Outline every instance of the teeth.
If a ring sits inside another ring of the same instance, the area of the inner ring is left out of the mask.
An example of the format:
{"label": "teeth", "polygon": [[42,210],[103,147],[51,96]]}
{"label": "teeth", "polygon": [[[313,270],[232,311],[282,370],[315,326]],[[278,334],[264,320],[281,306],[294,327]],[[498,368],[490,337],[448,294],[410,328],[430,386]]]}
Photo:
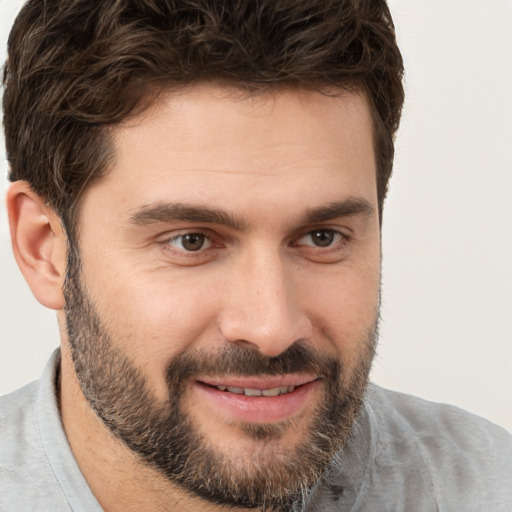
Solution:
{"label": "teeth", "polygon": [[247,396],[261,396],[262,394],[262,390],[256,389],[244,388],[244,394]]}
{"label": "teeth", "polygon": [[233,387],[226,387],[227,391],[237,394],[244,394],[244,390],[243,388]]}
{"label": "teeth", "polygon": [[274,389],[270,389],[262,390],[262,395],[267,397],[276,396],[280,394],[282,394],[281,388],[272,388]]}
{"label": "teeth", "polygon": [[295,386],[286,386],[263,390],[250,388],[242,388],[227,386],[220,385],[216,388],[222,391],[228,391],[237,394],[244,394],[247,396],[265,396],[270,397],[291,392],[295,390]]}

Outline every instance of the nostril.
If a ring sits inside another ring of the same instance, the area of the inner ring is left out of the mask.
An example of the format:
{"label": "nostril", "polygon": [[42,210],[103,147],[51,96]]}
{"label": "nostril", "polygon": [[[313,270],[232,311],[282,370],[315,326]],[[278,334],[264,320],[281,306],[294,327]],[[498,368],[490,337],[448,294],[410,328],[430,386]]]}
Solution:
{"label": "nostril", "polygon": [[250,350],[258,350],[258,345],[247,340],[241,339],[235,341],[231,343],[233,343],[242,348]]}

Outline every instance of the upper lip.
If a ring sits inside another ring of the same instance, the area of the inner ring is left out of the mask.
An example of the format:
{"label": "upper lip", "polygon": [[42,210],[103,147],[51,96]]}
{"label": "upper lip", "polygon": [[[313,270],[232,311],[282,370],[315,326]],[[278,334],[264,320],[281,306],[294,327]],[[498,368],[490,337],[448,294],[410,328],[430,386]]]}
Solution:
{"label": "upper lip", "polygon": [[200,377],[195,381],[212,386],[221,386],[243,388],[266,390],[281,387],[290,386],[297,387],[317,380],[318,376],[310,374],[291,374],[289,375],[254,377],[239,377],[235,376],[215,377]]}

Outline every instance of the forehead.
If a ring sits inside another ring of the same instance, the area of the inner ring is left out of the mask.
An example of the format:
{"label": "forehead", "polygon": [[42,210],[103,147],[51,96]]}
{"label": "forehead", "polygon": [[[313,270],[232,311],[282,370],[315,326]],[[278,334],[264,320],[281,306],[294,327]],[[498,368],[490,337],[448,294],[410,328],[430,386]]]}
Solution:
{"label": "forehead", "polygon": [[336,95],[298,89],[282,90],[250,95],[219,85],[205,84],[161,95],[152,107],[142,115],[112,130],[115,156],[112,167],[106,177],[91,187],[92,193],[102,192],[105,200],[119,201],[128,209],[144,203],[168,201],[207,202],[219,207],[228,200],[237,203],[233,195],[265,199],[270,202],[283,201],[291,194],[311,196],[315,189],[325,195],[325,201],[338,201],[341,195],[372,196],[366,199],[373,200],[375,189],[375,163],[370,109],[364,95],[340,90]]}

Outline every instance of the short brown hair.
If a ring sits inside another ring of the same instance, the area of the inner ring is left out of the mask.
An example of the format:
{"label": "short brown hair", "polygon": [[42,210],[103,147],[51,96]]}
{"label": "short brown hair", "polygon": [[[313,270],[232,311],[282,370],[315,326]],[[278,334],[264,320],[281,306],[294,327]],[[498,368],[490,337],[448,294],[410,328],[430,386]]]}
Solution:
{"label": "short brown hair", "polygon": [[393,164],[393,139],[399,123],[404,96],[402,83],[403,63],[396,41],[391,16],[385,0],[100,0],[31,0],[26,3],[17,18],[8,40],[8,58],[3,74],[4,91],[3,104],[7,154],[10,165],[10,181],[25,180],[59,213],[68,231],[74,227],[76,207],[85,188],[104,174],[111,155],[110,142],[106,128],[142,111],[151,91],[180,87],[196,82],[218,80],[250,90],[294,86],[325,89],[334,87],[362,90],[368,97],[373,114],[379,205],[381,210]]}

